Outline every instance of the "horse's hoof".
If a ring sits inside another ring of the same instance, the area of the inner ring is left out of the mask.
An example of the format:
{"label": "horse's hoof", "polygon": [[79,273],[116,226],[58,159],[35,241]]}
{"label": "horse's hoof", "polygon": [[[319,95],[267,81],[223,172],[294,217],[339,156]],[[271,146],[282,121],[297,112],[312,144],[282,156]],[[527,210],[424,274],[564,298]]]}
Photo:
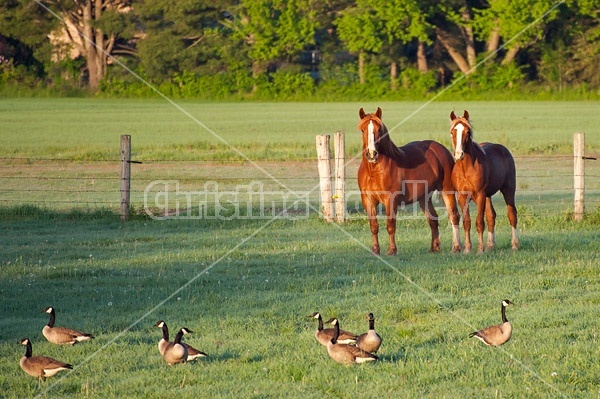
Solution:
{"label": "horse's hoof", "polygon": [[456,245],[452,247],[451,253],[460,253],[462,249],[460,245]]}
{"label": "horse's hoof", "polygon": [[373,247],[372,250],[373,254],[378,255],[380,255],[380,248],[378,247]]}
{"label": "horse's hoof", "polygon": [[387,255],[392,256],[397,254],[397,250],[396,248],[392,249],[390,248],[388,251]]}

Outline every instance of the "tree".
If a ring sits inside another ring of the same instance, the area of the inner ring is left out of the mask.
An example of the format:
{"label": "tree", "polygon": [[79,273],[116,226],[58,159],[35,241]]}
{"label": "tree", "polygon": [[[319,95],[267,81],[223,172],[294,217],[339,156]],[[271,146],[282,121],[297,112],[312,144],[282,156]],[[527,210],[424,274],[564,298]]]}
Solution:
{"label": "tree", "polygon": [[61,28],[59,32],[54,34],[58,41],[62,40],[64,44],[75,49],[86,61],[89,89],[97,90],[100,82],[105,76],[107,72],[108,61],[114,52],[119,38],[132,37],[134,30],[134,25],[130,19],[131,13],[131,0],[76,0],[71,2],[57,1],[51,5],[57,8],[51,10],[61,17]]}
{"label": "tree", "polygon": [[358,0],[355,6],[348,8],[342,12],[335,22],[340,39],[348,51],[358,56],[359,82],[364,85],[365,81],[364,72],[365,56],[366,52],[379,53],[381,50],[384,42],[384,38],[382,32],[381,20],[376,18],[374,10],[370,7],[369,0]]}
{"label": "tree", "polygon": [[425,53],[425,45],[431,43],[429,36],[432,30],[432,26],[427,22],[426,18],[429,12],[429,6],[426,2],[414,0],[392,0],[384,2],[377,0],[367,0],[368,5],[374,12],[374,18],[378,21],[380,21],[382,32],[390,49],[390,72],[392,84],[392,89],[396,86],[395,82],[397,75],[397,67],[396,54],[393,53],[394,44],[398,44],[402,47],[417,41],[417,68],[424,73],[428,71],[427,61]]}
{"label": "tree", "polygon": [[248,48],[248,54],[252,62],[252,73],[255,78],[266,71],[267,65],[271,62],[288,59],[297,54],[308,45],[314,44],[314,36],[317,26],[316,9],[313,3],[320,0],[242,0],[239,7],[232,12],[233,20],[224,23],[234,31],[233,38],[242,41]]}
{"label": "tree", "polygon": [[[10,59],[17,64],[24,62],[18,59],[22,57],[16,53],[31,53],[35,61],[31,60],[27,63],[37,64],[38,63],[49,63],[52,50],[52,46],[47,37],[50,30],[57,25],[58,21],[52,15],[32,1],[22,0],[5,0],[0,3],[0,35],[5,37],[3,49],[6,54],[0,53],[0,56]],[[29,49],[16,50],[21,47],[21,43]],[[9,47],[8,43],[12,43]]]}
{"label": "tree", "polygon": [[222,22],[228,15],[227,11],[234,4],[234,0],[185,0],[170,2],[162,0],[147,0],[135,4],[135,13],[144,33],[144,39],[138,41],[137,47],[141,65],[146,74],[156,80],[167,79],[178,73],[196,73],[206,67],[209,73],[217,72],[223,68],[222,61],[227,46],[232,44],[227,42]]}

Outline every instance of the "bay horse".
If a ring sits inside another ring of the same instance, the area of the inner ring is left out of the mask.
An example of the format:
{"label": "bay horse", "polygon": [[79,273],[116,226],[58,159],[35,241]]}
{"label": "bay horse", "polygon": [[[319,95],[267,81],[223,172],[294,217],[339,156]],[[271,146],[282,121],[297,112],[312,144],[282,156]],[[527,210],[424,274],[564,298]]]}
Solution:
{"label": "bay horse", "polygon": [[358,183],[361,194],[361,199],[369,220],[372,237],[372,253],[380,254],[378,235],[377,207],[381,202],[386,208],[387,231],[389,236],[388,256],[398,253],[395,239],[396,225],[396,215],[398,206],[418,202],[425,215],[431,230],[431,243],[430,252],[440,252],[440,244],[438,215],[432,203],[432,197],[435,190],[441,191],[444,203],[453,227],[453,237],[452,252],[459,252],[461,248],[459,233],[459,215],[451,177],[454,162],[451,153],[441,144],[431,140],[411,142],[399,148],[392,142],[387,128],[382,121],[382,110],[378,107],[376,112],[367,114],[361,107],[359,111],[359,129],[362,133],[363,147],[361,163],[358,170]]}
{"label": "bay horse", "polygon": [[478,235],[478,254],[484,251],[483,235],[485,227],[484,214],[488,225],[488,236],[486,248],[492,250],[495,246],[495,225],[496,213],[490,198],[500,190],[504,198],[507,208],[508,219],[512,228],[512,237],[511,244],[513,249],[518,249],[519,243],[517,232],[517,210],[515,204],[516,178],[516,169],[513,157],[509,150],[501,144],[485,143],[477,144],[473,139],[473,131],[469,118],[469,113],[465,110],[462,117],[457,117],[453,110],[450,114],[451,123],[450,131],[454,153],[455,165],[452,172],[452,182],[458,194],[458,199],[463,215],[463,225],[465,232],[465,243],[464,252],[469,253],[472,247],[470,236],[471,221],[469,210],[469,203],[472,198],[477,206],[476,228]]}

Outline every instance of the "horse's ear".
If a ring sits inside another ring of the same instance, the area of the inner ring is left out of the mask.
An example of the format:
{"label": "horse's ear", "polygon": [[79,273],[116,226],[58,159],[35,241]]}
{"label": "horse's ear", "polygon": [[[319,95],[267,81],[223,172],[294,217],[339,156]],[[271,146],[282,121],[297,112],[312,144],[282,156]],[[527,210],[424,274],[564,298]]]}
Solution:
{"label": "horse's ear", "polygon": [[366,115],[366,113],[365,113],[363,108],[361,107],[359,110],[359,115],[360,119],[363,119]]}
{"label": "horse's ear", "polygon": [[454,121],[452,120],[456,119],[456,115],[455,115],[454,111],[451,111],[450,116],[451,121]]}
{"label": "horse's ear", "polygon": [[380,107],[378,107],[376,113],[376,115],[380,120],[382,116],[382,111]]}
{"label": "horse's ear", "polygon": [[469,114],[467,110],[464,110],[464,112],[463,117],[468,120],[470,119],[469,116]]}

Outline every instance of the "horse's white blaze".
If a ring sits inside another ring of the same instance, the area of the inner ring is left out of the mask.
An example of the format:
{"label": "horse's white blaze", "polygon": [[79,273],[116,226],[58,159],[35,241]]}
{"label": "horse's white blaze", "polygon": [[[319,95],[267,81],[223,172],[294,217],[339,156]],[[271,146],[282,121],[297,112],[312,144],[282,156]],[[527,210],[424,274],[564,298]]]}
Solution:
{"label": "horse's white blaze", "polygon": [[456,139],[455,152],[454,156],[455,160],[461,160],[464,154],[464,151],[462,147],[462,138],[463,132],[465,128],[463,124],[462,123],[458,123],[455,127],[456,133]]}
{"label": "horse's white blaze", "polygon": [[367,145],[368,153],[372,156],[373,156],[375,152],[375,148],[374,129],[374,125],[372,121],[370,121],[368,127],[368,147]]}

